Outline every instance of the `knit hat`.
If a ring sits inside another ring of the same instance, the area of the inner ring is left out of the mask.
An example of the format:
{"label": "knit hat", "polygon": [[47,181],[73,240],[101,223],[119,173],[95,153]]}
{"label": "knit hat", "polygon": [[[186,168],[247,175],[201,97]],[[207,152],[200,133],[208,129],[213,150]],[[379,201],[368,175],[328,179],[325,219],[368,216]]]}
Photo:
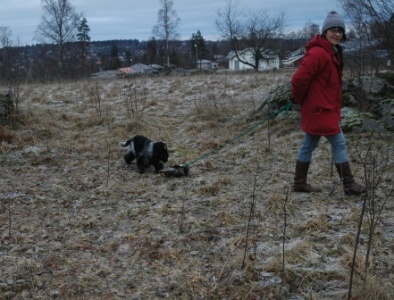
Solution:
{"label": "knit hat", "polygon": [[330,11],[325,19],[322,28],[322,33],[323,33],[327,30],[334,27],[338,27],[342,28],[345,33],[345,24],[343,18],[335,11]]}

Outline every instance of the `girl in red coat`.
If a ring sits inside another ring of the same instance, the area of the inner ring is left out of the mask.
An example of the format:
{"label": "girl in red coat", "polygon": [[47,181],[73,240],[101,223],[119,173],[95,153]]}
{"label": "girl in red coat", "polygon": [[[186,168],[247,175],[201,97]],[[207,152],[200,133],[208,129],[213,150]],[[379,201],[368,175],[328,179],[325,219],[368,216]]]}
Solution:
{"label": "girl in red coat", "polygon": [[360,194],[366,191],[366,187],[355,182],[348,161],[346,149],[346,141],[340,126],[341,112],[340,107],[342,96],[342,71],[343,67],[342,54],[342,49],[339,43],[346,40],[344,19],[336,12],[332,11],[327,15],[322,28],[322,34],[317,34],[307,43],[305,56],[291,81],[293,100],[301,107],[301,126],[305,134],[304,139],[299,150],[296,165],[294,187],[294,192],[319,192],[320,188],[311,186],[307,182],[307,175],[313,152],[318,145],[321,136],[327,138],[332,147],[333,160],[343,183],[346,194]]}

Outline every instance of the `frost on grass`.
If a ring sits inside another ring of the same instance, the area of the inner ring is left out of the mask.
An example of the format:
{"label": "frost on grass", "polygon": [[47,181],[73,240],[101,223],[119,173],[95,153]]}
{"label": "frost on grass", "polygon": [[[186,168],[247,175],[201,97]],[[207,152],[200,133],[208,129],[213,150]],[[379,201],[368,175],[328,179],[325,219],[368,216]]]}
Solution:
{"label": "frost on grass", "polygon": [[[251,118],[256,109],[276,85],[289,80],[291,73],[277,73],[200,75],[185,77],[139,78],[21,86],[21,122],[13,128],[1,128],[0,156],[2,177],[0,188],[0,299],[26,298],[93,299],[306,299],[337,299],[346,296],[355,237],[362,201],[360,197],[345,197],[337,175],[331,176],[331,161],[329,145],[323,141],[315,154],[309,177],[312,182],[323,187],[321,194],[296,194],[291,191],[296,153],[302,137],[297,112],[288,113],[266,122],[231,142],[227,142],[263,120],[264,114]],[[393,203],[391,194],[375,233],[368,278],[364,280],[365,256],[368,227],[364,224],[356,264],[355,295],[368,295],[368,299],[390,299],[393,295]],[[171,155],[167,166],[192,162],[189,176],[169,177],[158,175],[151,170],[140,176],[135,165],[127,166],[123,160],[123,151],[117,143],[136,134],[142,134],[167,143]],[[376,192],[377,200],[386,197],[393,184],[393,135],[386,134],[384,138],[372,136],[374,145],[391,153],[381,172],[386,172]],[[368,143],[357,143],[371,138],[368,133],[347,135],[353,171],[359,181],[363,180],[363,166],[356,152],[367,149]]]}

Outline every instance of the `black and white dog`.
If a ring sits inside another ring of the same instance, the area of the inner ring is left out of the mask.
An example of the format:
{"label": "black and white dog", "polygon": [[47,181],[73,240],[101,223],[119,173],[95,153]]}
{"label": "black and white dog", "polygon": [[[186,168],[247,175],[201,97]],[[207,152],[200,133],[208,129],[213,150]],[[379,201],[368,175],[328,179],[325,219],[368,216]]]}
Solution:
{"label": "black and white dog", "polygon": [[136,158],[137,167],[140,174],[144,173],[146,168],[153,164],[156,172],[158,172],[165,167],[164,166],[163,163],[167,162],[169,156],[166,143],[162,142],[157,142],[153,141],[146,137],[142,135],[137,135],[125,142],[121,142],[120,145],[125,148],[126,153],[124,157],[126,164],[130,164]]}

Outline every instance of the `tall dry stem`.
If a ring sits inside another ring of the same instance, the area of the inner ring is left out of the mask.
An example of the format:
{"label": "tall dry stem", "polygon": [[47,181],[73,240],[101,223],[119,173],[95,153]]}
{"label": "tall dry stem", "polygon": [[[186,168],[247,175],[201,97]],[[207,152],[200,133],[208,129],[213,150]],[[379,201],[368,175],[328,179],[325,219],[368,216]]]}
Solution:
{"label": "tall dry stem", "polygon": [[[246,260],[247,252],[249,248],[249,245],[250,237],[252,233],[252,221],[255,219],[256,215],[256,193],[258,180],[260,169],[260,165],[258,164],[256,168],[256,172],[254,176],[251,199],[250,204],[249,210],[246,227],[246,232],[245,245],[243,259],[241,267],[241,270],[244,269]],[[263,186],[268,182],[269,178],[266,178],[263,184]]]}
{"label": "tall dry stem", "polygon": [[107,139],[106,143],[107,142],[108,155],[107,164],[107,177],[106,184],[108,187],[110,175],[110,169],[111,153],[111,148],[110,143]]}
{"label": "tall dry stem", "polygon": [[249,245],[249,240],[251,229],[251,223],[255,215],[256,191],[258,172],[259,168],[259,164],[258,163],[256,170],[256,172],[254,176],[254,180],[253,185],[250,206],[247,223],[246,230],[245,246],[243,259],[241,269],[244,269],[245,265],[246,258]]}
{"label": "tall dry stem", "polygon": [[[375,144],[373,141],[379,140],[372,135],[368,143],[367,148],[364,154],[358,151],[358,156],[363,166],[365,183],[368,191],[362,196],[363,200],[362,208],[357,229],[355,245],[353,255],[348,295],[348,299],[351,299],[352,288],[356,257],[358,244],[359,244],[364,216],[366,215],[368,223],[367,249],[366,253],[364,271],[364,283],[368,280],[370,254],[374,244],[374,238],[377,226],[388,201],[393,201],[394,187],[387,188],[381,187],[385,180],[392,183],[392,171],[388,165],[389,159],[393,154],[393,149],[380,145]],[[383,192],[383,197],[377,192],[380,188]],[[357,149],[362,149],[362,147],[357,147]]]}
{"label": "tall dry stem", "polygon": [[289,188],[286,188],[285,191],[285,199],[283,205],[283,211],[284,217],[283,215],[284,220],[283,229],[282,248],[282,281],[284,284],[285,268],[285,248],[287,229],[287,204],[289,192]]}
{"label": "tall dry stem", "polygon": [[10,240],[12,236],[12,216],[11,203],[11,199],[8,199],[8,233]]}
{"label": "tall dry stem", "polygon": [[101,107],[102,100],[101,95],[101,88],[99,82],[96,80],[92,86],[90,86],[90,91],[89,89],[90,95],[93,99],[97,113],[101,119],[102,114]]}
{"label": "tall dry stem", "polygon": [[142,82],[138,81],[135,75],[132,82],[128,82],[123,90],[123,94],[124,100],[126,107],[127,116],[135,118],[140,121],[143,117],[146,107],[146,102],[147,96],[145,95],[140,96],[138,92],[140,88],[144,94],[144,88]]}
{"label": "tall dry stem", "polygon": [[365,264],[365,271],[367,275],[368,265],[370,253],[373,245],[373,239],[376,228],[381,218],[382,213],[384,210],[388,201],[393,201],[393,191],[394,187],[387,189],[382,189],[384,193],[384,197],[379,196],[378,190],[381,188],[382,183],[386,180],[391,181],[392,174],[388,165],[389,157],[393,155],[393,150],[374,144],[370,139],[367,150],[365,154],[358,153],[359,158],[362,162],[364,170],[364,176],[367,187],[368,187],[366,197],[368,212],[367,216],[368,224],[368,237],[367,250]]}
{"label": "tall dry stem", "polygon": [[180,233],[184,233],[184,225],[183,227],[185,216],[185,205],[186,199],[185,196],[182,200],[181,215],[180,213],[179,222],[179,231]]}

